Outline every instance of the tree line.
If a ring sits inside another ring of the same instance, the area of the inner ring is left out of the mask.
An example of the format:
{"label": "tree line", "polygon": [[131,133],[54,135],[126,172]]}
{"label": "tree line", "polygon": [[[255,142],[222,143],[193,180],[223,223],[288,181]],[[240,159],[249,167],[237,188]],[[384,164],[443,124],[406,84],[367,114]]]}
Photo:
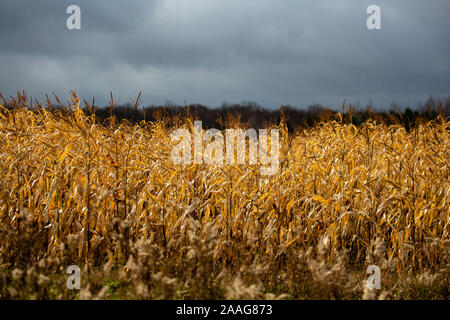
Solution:
{"label": "tree line", "polygon": [[[369,120],[374,120],[389,125],[396,124],[404,126],[407,132],[419,124],[440,118],[447,122],[450,118],[450,97],[443,99],[430,96],[427,101],[414,108],[406,107],[393,103],[388,110],[379,110],[370,105],[363,107],[344,102],[340,108],[333,108],[325,107],[319,104],[311,105],[304,109],[294,107],[290,105],[281,105],[279,109],[267,109],[255,102],[229,103],[223,103],[220,107],[212,108],[201,104],[179,105],[168,103],[164,105],[153,105],[140,107],[140,93],[135,104],[116,105],[111,93],[111,99],[108,106],[100,107],[95,106],[95,100],[91,103],[84,100],[81,107],[86,115],[94,115],[99,122],[104,122],[113,117],[120,121],[127,121],[133,123],[139,123],[143,121],[153,121],[164,120],[175,125],[183,122],[188,118],[202,121],[203,128],[208,129],[212,128],[223,129],[229,128],[233,123],[256,129],[264,128],[272,124],[278,124],[283,118],[290,131],[315,126],[322,122],[335,120],[345,123],[351,123],[358,126]],[[5,99],[0,93],[0,100],[7,109],[12,109],[20,107],[25,107],[36,110],[44,107],[48,109],[63,112],[71,112],[69,107],[65,106],[55,94],[55,104],[48,97],[45,106],[27,96],[25,92],[18,92],[16,97]]]}
{"label": "tree line", "polygon": [[88,107],[84,108],[85,113],[90,115],[94,113],[101,120],[105,120],[112,116],[116,117],[119,121],[124,120],[132,122],[167,120],[172,122],[185,120],[187,117],[196,120],[201,120],[204,128],[211,128],[226,129],[234,121],[243,124],[249,128],[260,129],[274,123],[279,123],[283,117],[290,131],[302,128],[313,127],[324,121],[338,120],[344,123],[351,123],[358,126],[369,120],[373,120],[385,123],[389,125],[396,124],[403,125],[408,132],[420,123],[436,120],[439,116],[446,120],[450,118],[450,98],[442,99],[430,97],[425,103],[416,108],[403,107],[393,103],[389,110],[378,110],[369,105],[361,107],[343,103],[341,110],[332,109],[318,104],[302,109],[287,105],[282,105],[279,109],[273,110],[265,108],[254,102],[224,103],[219,108],[212,108],[199,104],[193,104],[181,106],[172,104],[147,106],[142,108],[138,108],[130,104],[93,109]]}

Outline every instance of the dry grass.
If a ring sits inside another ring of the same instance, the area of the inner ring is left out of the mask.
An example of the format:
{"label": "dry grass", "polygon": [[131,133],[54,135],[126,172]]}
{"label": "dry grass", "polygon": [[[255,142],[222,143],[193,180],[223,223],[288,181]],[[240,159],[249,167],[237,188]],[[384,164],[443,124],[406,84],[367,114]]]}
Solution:
{"label": "dry grass", "polygon": [[[450,197],[449,165],[450,153],[449,123],[442,119],[419,126],[409,133],[401,127],[368,122],[359,128],[336,121],[324,122],[318,127],[289,134],[283,122],[277,126],[281,135],[279,174],[272,176],[260,176],[258,166],[242,165],[209,166],[205,165],[174,165],[171,160],[170,132],[180,125],[192,129],[192,121],[182,122],[174,119],[136,125],[117,123],[112,119],[106,124],[100,124],[79,109],[79,99],[74,95],[70,114],[41,108],[32,111],[22,106],[20,100],[12,101],[18,106],[10,111],[0,106],[0,299],[102,298],[187,299],[293,298],[297,299],[426,298],[449,299]],[[81,293],[66,289],[66,268],[74,263],[83,267]],[[372,292],[365,289],[366,267],[372,263],[381,267],[382,289]],[[230,121],[228,127],[242,126],[236,121]]]}

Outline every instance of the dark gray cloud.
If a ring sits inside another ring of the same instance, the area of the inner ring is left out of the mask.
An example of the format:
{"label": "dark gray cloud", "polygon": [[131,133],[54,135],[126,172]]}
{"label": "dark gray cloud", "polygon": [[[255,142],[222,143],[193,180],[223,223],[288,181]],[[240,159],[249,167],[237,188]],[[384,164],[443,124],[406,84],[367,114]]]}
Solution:
{"label": "dark gray cloud", "polygon": [[[450,2],[443,0],[424,1],[418,0],[339,0],[296,1],[292,0],[227,0],[151,0],[118,1],[102,0],[63,1],[1,0],[0,6],[0,91],[5,95],[12,95],[16,90],[24,89],[39,99],[47,92],[53,91],[64,97],[74,88],[85,98],[94,96],[102,104],[106,103],[110,89],[123,102],[127,102],[142,89],[144,104],[163,103],[169,100],[178,103],[202,103],[215,107],[224,101],[235,102],[246,100],[256,101],[267,107],[276,107],[283,103],[302,107],[315,103],[336,107],[345,100],[363,104],[371,101],[378,106],[387,106],[394,100],[402,104],[415,104],[431,95],[449,96],[450,86]],[[82,30],[72,31],[66,29],[66,7],[71,4],[79,4],[82,12]],[[382,30],[370,31],[366,28],[366,8],[371,4],[379,4],[382,10]]]}

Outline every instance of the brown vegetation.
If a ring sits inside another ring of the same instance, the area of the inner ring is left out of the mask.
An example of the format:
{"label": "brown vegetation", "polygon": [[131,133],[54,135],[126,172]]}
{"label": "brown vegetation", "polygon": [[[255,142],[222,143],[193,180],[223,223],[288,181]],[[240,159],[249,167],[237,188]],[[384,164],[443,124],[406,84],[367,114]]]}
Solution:
{"label": "brown vegetation", "polygon": [[[111,298],[164,299],[262,299],[266,298],[323,299],[359,299],[363,298],[396,299],[449,299],[450,197],[449,161],[450,153],[449,122],[442,117],[416,126],[408,132],[404,127],[370,120],[358,127],[343,122],[341,114],[314,127],[288,132],[284,118],[271,126],[280,129],[281,138],[279,174],[261,177],[257,165],[174,165],[170,157],[171,147],[170,132],[178,127],[192,128],[192,117],[164,119],[133,124],[118,121],[113,117],[101,124],[94,115],[88,117],[80,108],[80,100],[75,95],[66,110],[30,109],[20,106],[19,100],[10,101],[9,108],[0,108],[0,299]],[[82,267],[82,291],[78,292],[66,289],[66,267],[76,264]],[[366,267],[376,263],[381,269],[381,290],[372,291],[365,289]],[[229,117],[224,127],[232,128],[243,125],[237,118]]]}

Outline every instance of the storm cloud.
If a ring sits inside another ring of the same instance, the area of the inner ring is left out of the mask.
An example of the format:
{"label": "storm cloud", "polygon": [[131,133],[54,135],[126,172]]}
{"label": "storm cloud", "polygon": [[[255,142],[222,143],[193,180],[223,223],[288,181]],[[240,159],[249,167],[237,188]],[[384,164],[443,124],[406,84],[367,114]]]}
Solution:
{"label": "storm cloud", "polygon": [[[106,104],[110,90],[123,103],[129,102],[142,90],[144,104],[162,104],[169,101],[179,104],[194,102],[216,107],[223,102],[255,101],[268,108],[275,108],[282,104],[304,107],[316,103],[336,108],[344,100],[362,104],[370,102],[379,107],[386,107],[392,102],[414,106],[431,95],[445,97],[450,96],[450,2],[446,0],[423,1],[419,0],[339,0],[296,1],[292,0],[169,0],[97,1],[1,0],[0,5],[0,92],[7,96],[23,89],[38,99],[52,91],[66,98],[71,89],[75,89],[85,99],[95,96],[98,104]],[[66,25],[66,8],[73,3],[81,7],[81,30],[67,30]],[[381,30],[367,30],[367,7],[374,3],[381,7]]]}

